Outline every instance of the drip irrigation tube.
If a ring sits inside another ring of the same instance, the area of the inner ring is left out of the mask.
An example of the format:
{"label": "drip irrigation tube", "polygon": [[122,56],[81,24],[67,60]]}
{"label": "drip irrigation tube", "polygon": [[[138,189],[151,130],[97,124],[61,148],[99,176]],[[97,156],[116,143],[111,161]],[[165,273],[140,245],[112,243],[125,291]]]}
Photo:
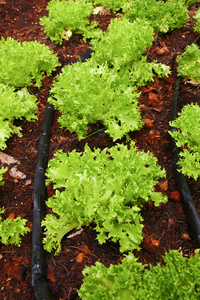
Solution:
{"label": "drip irrigation tube", "polygon": [[[173,158],[174,167],[174,171],[176,179],[177,185],[181,193],[182,197],[182,204],[184,211],[189,227],[190,231],[194,238],[199,248],[200,246],[200,219],[199,215],[195,206],[185,177],[181,172],[178,171],[182,168],[181,167],[178,163],[179,157],[179,149],[176,145],[174,140],[172,137],[171,141],[171,145]],[[178,76],[175,85],[175,89],[172,98],[172,106],[171,121],[175,120],[176,119],[177,109],[177,102],[179,89],[182,77]],[[171,133],[172,132],[176,131],[176,128],[172,127],[170,129]]]}
{"label": "drip irrigation tube", "polygon": [[[36,300],[51,300],[53,299],[47,282],[46,275],[45,252],[44,252],[42,240],[43,240],[43,235],[41,227],[41,223],[43,216],[45,208],[46,191],[45,184],[45,175],[48,162],[49,143],[50,141],[52,122],[53,124],[54,110],[53,105],[47,102],[43,119],[39,142],[37,159],[35,175],[34,190],[33,211],[33,219],[32,242],[32,285],[35,297]],[[75,63],[79,61],[85,62],[89,58],[91,57],[92,50],[89,48]]]}

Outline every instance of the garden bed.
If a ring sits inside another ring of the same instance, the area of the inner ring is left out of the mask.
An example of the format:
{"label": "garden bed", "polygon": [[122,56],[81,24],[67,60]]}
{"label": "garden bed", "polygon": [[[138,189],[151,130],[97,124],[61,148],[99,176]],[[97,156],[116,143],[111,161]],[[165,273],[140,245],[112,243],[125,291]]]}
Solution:
{"label": "garden bed", "polygon": [[[133,251],[140,262],[155,264],[162,261],[162,255],[169,249],[181,249],[185,256],[189,256],[197,247],[190,233],[183,210],[173,171],[173,165],[170,144],[170,137],[168,133],[171,113],[171,101],[177,74],[177,68],[176,57],[182,53],[187,45],[192,43],[198,35],[193,31],[194,19],[190,20],[182,29],[176,29],[155,39],[153,45],[150,49],[148,55],[159,62],[166,64],[171,67],[171,75],[160,79],[156,77],[154,81],[147,86],[140,88],[141,94],[139,101],[142,117],[145,126],[138,132],[129,133],[131,138],[139,149],[152,152],[157,158],[160,166],[166,169],[167,175],[165,180],[160,181],[157,185],[157,190],[163,192],[169,199],[167,203],[156,207],[150,202],[143,207],[142,214],[144,221],[144,227],[143,231],[145,238],[140,251]],[[28,227],[32,227],[34,179],[39,139],[46,101],[54,79],[64,65],[72,63],[90,47],[89,43],[84,43],[81,35],[73,35],[68,41],[64,41],[62,45],[57,45],[49,40],[43,30],[43,26],[39,25],[39,18],[47,14],[46,6],[49,1],[19,1],[5,0],[0,2],[1,21],[0,32],[1,37],[11,36],[19,41],[32,41],[36,40],[49,46],[58,55],[61,66],[52,74],[54,75],[43,80],[41,90],[31,85],[30,92],[38,98],[38,121],[32,123],[17,121],[15,122],[22,127],[23,137],[14,136],[7,142],[8,146],[4,152],[19,161],[16,168],[27,176],[23,180],[16,176],[12,177],[9,171],[16,163],[8,165],[4,162],[0,164],[9,167],[5,175],[5,183],[0,190],[0,207],[6,208],[3,217],[13,218],[19,216],[28,220]],[[62,242],[62,252],[57,256],[47,253],[46,257],[47,273],[47,279],[54,299],[78,299],[77,291],[82,283],[84,266],[94,264],[97,260],[107,266],[118,263],[122,257],[117,244],[109,241],[105,244],[99,245],[96,239],[96,234],[91,223],[91,227],[85,227],[80,231],[73,230],[74,236],[65,236]],[[0,277],[2,299],[34,299],[31,283],[31,232],[22,238],[22,243],[20,248],[16,246],[0,246],[0,266],[2,271]],[[55,113],[50,142],[49,159],[57,150],[61,149],[65,152],[70,152],[74,149],[82,152],[86,143],[93,149],[98,148],[103,149],[114,145],[112,139],[103,132],[96,133],[79,142],[76,134],[61,129],[57,121],[60,112]],[[185,105],[192,102],[200,104],[200,88],[181,82],[178,100],[178,112]],[[200,182],[188,179],[190,190],[198,212],[200,213]],[[91,17],[100,22],[100,27],[105,30],[114,14]],[[88,135],[101,128],[101,124],[89,125]],[[51,184],[47,189],[47,197],[53,196],[53,189]],[[196,8],[192,7],[190,11],[191,17],[200,5],[197,1]],[[124,138],[116,142],[126,143],[126,139]]]}

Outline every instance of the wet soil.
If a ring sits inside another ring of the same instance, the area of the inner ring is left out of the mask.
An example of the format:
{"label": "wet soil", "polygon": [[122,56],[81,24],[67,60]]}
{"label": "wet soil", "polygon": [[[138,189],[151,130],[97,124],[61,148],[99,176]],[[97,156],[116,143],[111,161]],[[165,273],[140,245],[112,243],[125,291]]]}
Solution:
{"label": "wet soil", "polygon": [[[150,263],[154,265],[158,262],[162,262],[162,256],[168,249],[182,249],[184,256],[189,256],[197,247],[188,227],[181,203],[181,198],[177,190],[176,181],[173,171],[170,138],[168,133],[171,110],[171,103],[177,72],[176,57],[184,51],[185,47],[193,42],[197,35],[192,29],[195,20],[191,20],[181,29],[163,35],[155,39],[154,43],[149,52],[149,59],[154,59],[171,66],[171,75],[167,78],[156,79],[150,85],[141,88],[140,105],[142,116],[145,126],[138,132],[130,133],[130,138],[134,140],[138,148],[146,151],[150,151],[158,158],[158,162],[167,172],[166,179],[160,181],[156,188],[168,196],[168,202],[157,208],[150,202],[146,204],[142,212],[144,220],[144,241],[141,246],[141,251],[133,251],[141,263]],[[36,40],[47,45],[58,55],[61,65],[51,77],[45,78],[41,90],[31,85],[30,90],[38,99],[38,121],[34,123],[16,121],[23,129],[23,137],[14,136],[8,141],[5,153],[20,161],[18,169],[26,175],[25,179],[12,177],[9,172],[13,164],[9,165],[5,177],[5,185],[0,188],[0,206],[5,208],[4,218],[11,218],[19,216],[27,219],[30,229],[32,225],[34,179],[40,130],[49,91],[55,77],[61,70],[63,66],[73,62],[88,49],[90,43],[84,43],[80,35],[74,35],[60,46],[51,42],[43,31],[43,27],[39,23],[39,18],[47,14],[46,6],[49,1],[41,0],[35,1],[0,0],[0,36],[5,38],[10,36],[20,41],[31,41]],[[77,235],[71,238],[65,237],[62,242],[62,252],[57,256],[47,253],[46,257],[47,271],[47,279],[54,299],[78,299],[77,291],[80,287],[83,278],[82,273],[84,266],[94,264],[97,260],[108,266],[120,262],[122,255],[118,250],[118,245],[109,241],[103,245],[99,245],[96,239],[96,234],[91,223],[91,227],[86,227]],[[18,299],[23,300],[34,299],[31,283],[31,231],[22,240],[21,247],[0,245],[0,267],[1,271],[0,278],[0,299]],[[69,151],[75,149],[81,152],[87,142],[91,148],[98,147],[102,149],[113,145],[112,139],[103,134],[93,135],[82,141],[78,141],[76,134],[60,129],[57,119],[59,113],[55,112],[51,138],[49,158],[58,150]],[[200,104],[200,88],[181,83],[178,100],[178,112],[185,105],[192,102]],[[188,183],[197,209],[200,214],[200,182],[189,179]],[[96,20],[100,21],[100,27],[105,30],[114,14],[104,16],[97,16]],[[190,10],[191,17],[200,5],[199,3]],[[89,127],[90,133],[98,129],[98,124]],[[52,188],[50,185],[47,189],[47,196],[52,195]],[[116,142],[126,143],[125,138]]]}

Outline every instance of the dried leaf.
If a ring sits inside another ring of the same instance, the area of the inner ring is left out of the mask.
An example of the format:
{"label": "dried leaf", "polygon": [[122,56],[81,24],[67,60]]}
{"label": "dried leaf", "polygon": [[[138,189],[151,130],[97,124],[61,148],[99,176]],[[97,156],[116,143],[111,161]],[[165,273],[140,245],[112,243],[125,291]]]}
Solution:
{"label": "dried leaf", "polygon": [[9,172],[10,176],[15,177],[13,178],[25,179],[26,177],[26,175],[20,171],[18,169],[17,171],[17,166],[13,166],[15,167],[11,168]]}
{"label": "dried leaf", "polygon": [[20,161],[19,161],[13,157],[3,152],[0,152],[0,158],[1,162],[9,165],[12,164],[16,164],[14,163],[19,164],[20,164]]}
{"label": "dried leaf", "polygon": [[25,183],[25,186],[27,186],[31,184],[32,182],[32,180],[31,179],[27,179]]}

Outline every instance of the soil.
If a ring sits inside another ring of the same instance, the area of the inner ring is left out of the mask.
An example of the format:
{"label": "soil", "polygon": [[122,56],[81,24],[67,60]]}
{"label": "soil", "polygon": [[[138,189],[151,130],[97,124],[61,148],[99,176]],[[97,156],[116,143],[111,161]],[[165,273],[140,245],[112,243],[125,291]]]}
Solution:
{"label": "soil", "polygon": [[[171,112],[171,103],[177,72],[176,56],[183,52],[186,46],[194,41],[197,35],[192,29],[194,22],[193,18],[182,28],[155,38],[154,44],[149,51],[149,59],[154,59],[171,67],[171,75],[167,78],[157,78],[149,85],[141,88],[140,105],[142,116],[145,126],[138,132],[130,133],[130,138],[134,140],[138,148],[146,151],[150,151],[158,158],[158,162],[167,172],[166,179],[160,181],[156,188],[168,196],[168,202],[156,208],[150,201],[142,211],[144,221],[144,240],[139,251],[134,251],[140,262],[155,265],[162,261],[162,257],[168,249],[181,249],[185,256],[190,256],[197,247],[188,227],[181,203],[181,198],[176,185],[176,181],[173,171],[171,148],[170,149],[169,123]],[[49,91],[56,75],[60,73],[63,66],[72,63],[89,48],[89,43],[84,43],[80,35],[74,35],[60,46],[50,41],[39,23],[39,19],[48,13],[46,7],[49,1],[41,0],[21,0],[0,0],[0,35],[5,38],[10,36],[20,41],[31,41],[36,40],[47,45],[58,55],[61,66],[49,77],[44,78],[41,90],[31,85],[30,92],[38,97],[38,121],[34,123],[18,121],[15,122],[22,127],[24,137],[13,136],[7,143],[8,147],[3,151],[21,162],[16,167],[26,175],[25,179],[10,176],[9,170],[16,164],[8,165],[8,170],[5,175],[5,185],[0,188],[0,207],[4,207],[5,211],[3,218],[13,218],[19,216],[27,219],[30,229],[32,225],[34,179],[37,155],[37,150],[42,121]],[[46,257],[47,273],[47,279],[54,299],[79,299],[77,292],[83,280],[82,271],[85,265],[92,265],[98,260],[107,266],[121,262],[122,255],[118,249],[118,245],[110,241],[103,245],[99,245],[96,239],[96,233],[92,225],[85,228],[72,238],[65,236],[62,242],[62,252],[57,256],[47,253]],[[31,284],[31,231],[22,240],[21,247],[0,245],[1,291],[0,300],[18,299],[22,300],[35,299]],[[59,148],[66,152],[73,150],[82,151],[87,142],[91,148],[98,147],[102,149],[114,145],[111,138],[104,134],[95,134],[82,141],[78,141],[76,134],[60,129],[57,119],[59,113],[55,112],[50,144],[49,160]],[[181,82],[178,100],[178,112],[185,105],[192,102],[200,104],[200,88]],[[200,182],[187,179],[195,205],[200,214]],[[100,22],[100,27],[105,31],[114,14],[110,15],[91,17]],[[200,2],[190,8],[190,17],[199,8]],[[99,124],[89,126],[89,133],[96,131]],[[52,188],[50,185],[47,189],[47,196],[52,195]],[[126,143],[126,139],[120,139],[117,143]]]}

